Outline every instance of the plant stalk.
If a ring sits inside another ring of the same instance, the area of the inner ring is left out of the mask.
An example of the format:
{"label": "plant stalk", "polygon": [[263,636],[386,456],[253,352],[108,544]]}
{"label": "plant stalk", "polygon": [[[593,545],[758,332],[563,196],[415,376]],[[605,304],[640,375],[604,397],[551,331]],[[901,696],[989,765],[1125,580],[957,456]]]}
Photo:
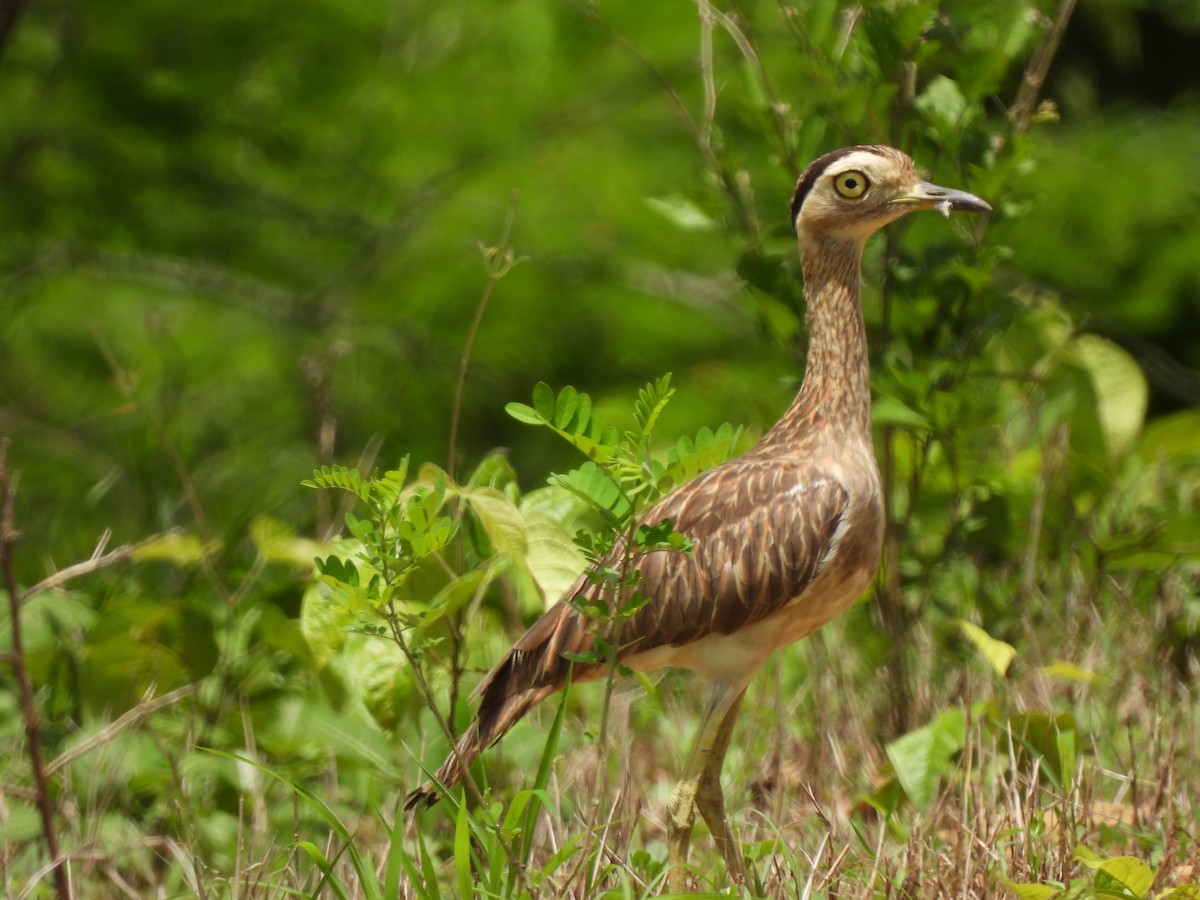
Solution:
{"label": "plant stalk", "polygon": [[39,717],[34,701],[32,686],[24,656],[20,612],[24,596],[18,588],[13,565],[13,547],[20,535],[14,525],[14,488],[8,467],[9,440],[5,438],[0,444],[0,567],[10,607],[12,650],[11,659],[17,682],[33,780],[35,800],[41,821],[43,834],[51,862],[56,892],[60,900],[69,900],[71,893],[67,870],[61,859],[46,771],[43,763],[39,732]]}

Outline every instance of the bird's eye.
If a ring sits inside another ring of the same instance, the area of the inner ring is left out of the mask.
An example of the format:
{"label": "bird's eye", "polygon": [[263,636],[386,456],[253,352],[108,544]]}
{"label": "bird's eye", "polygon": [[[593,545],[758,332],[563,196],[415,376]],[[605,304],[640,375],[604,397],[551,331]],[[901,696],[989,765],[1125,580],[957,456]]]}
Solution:
{"label": "bird's eye", "polygon": [[859,171],[848,171],[837,175],[834,180],[834,188],[840,196],[851,199],[861,198],[871,184],[865,174]]}

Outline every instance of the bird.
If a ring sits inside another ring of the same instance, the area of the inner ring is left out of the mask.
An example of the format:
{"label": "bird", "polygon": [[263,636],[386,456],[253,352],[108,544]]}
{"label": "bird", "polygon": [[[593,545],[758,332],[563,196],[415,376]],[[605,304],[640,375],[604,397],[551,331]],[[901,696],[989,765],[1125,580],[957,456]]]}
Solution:
{"label": "bird", "polygon": [[[689,874],[687,859],[697,810],[708,825],[732,882],[746,884],[744,861],[727,816],[720,776],[744,694],[754,675],[774,651],[812,633],[856,601],[873,581],[881,555],[885,517],[881,481],[873,447],[867,338],[860,298],[861,259],[868,237],[890,222],[916,210],[990,212],[990,205],[975,195],[923,181],[909,155],[885,145],[858,145],[827,152],[808,165],[799,177],[791,201],[791,218],[798,241],[809,337],[805,373],[797,395],[777,423],[749,451],[691,479],[642,513],[640,521],[654,525],[667,520],[693,543],[691,553],[646,553],[634,557],[638,589],[650,599],[623,624],[618,655],[625,673],[671,667],[691,670],[703,686],[704,706],[697,734],[666,809],[669,892],[684,892]],[[578,663],[594,645],[595,629],[573,598],[595,596],[601,589],[584,574],[520,637],[477,687],[477,713],[434,777],[445,789],[457,784],[478,757],[532,707],[564,686],[575,657],[573,681],[603,678],[609,669],[604,662]],[[434,803],[441,793],[432,780],[406,796],[406,810]],[[619,543],[598,566],[617,565],[624,550]]]}

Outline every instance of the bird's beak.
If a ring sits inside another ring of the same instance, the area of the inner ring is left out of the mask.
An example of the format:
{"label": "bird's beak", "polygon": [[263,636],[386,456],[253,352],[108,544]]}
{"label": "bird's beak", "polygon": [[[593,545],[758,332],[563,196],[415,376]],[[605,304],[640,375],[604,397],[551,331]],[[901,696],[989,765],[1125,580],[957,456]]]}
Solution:
{"label": "bird's beak", "polygon": [[896,198],[892,202],[921,209],[932,209],[937,208],[947,215],[951,211],[976,212],[988,212],[993,209],[987,202],[976,196],[964,191],[943,187],[924,181],[918,181],[908,193]]}

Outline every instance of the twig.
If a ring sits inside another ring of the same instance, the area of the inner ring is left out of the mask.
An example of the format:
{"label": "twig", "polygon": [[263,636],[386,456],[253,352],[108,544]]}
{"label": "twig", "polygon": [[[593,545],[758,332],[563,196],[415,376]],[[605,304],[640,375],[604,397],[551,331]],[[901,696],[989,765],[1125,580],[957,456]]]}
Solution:
{"label": "twig", "polygon": [[32,687],[24,656],[20,612],[24,595],[18,588],[13,565],[12,550],[20,535],[14,526],[14,490],[8,467],[9,440],[5,438],[0,443],[0,567],[10,607],[12,642],[11,659],[18,686],[37,805],[55,882],[55,888],[60,900],[69,900],[71,895],[66,866],[59,863],[60,851],[48,788],[47,773],[43,765],[39,733],[39,717],[34,704]]}
{"label": "twig", "polygon": [[51,776],[61,769],[100,746],[115,738],[118,734],[153,714],[196,693],[198,686],[194,684],[189,684],[163,695],[143,702],[132,708],[91,736],[65,751],[53,760],[45,769],[47,775]]}
{"label": "twig", "polygon": [[468,332],[462,355],[451,415],[448,455],[446,470],[449,481],[454,481],[457,439],[462,399],[474,341],[480,327],[483,316],[496,283],[508,273],[514,265],[524,260],[524,256],[517,259],[508,243],[519,199],[519,192],[515,190],[511,194],[507,215],[497,245],[489,247],[481,246],[488,273],[488,277]]}
{"label": "twig", "polygon": [[1015,103],[1008,114],[1017,134],[1022,134],[1028,129],[1038,99],[1076,4],[1077,0],[1059,0],[1054,20],[1044,36],[1027,67]]}
{"label": "twig", "polygon": [[103,555],[102,551],[108,537],[107,533],[99,543],[92,557],[85,561],[77,563],[54,573],[36,584],[27,591],[27,596],[32,596],[49,590],[53,590],[73,579],[92,573],[115,563],[129,559],[137,548],[163,537],[159,535],[135,545],[124,545]]}

